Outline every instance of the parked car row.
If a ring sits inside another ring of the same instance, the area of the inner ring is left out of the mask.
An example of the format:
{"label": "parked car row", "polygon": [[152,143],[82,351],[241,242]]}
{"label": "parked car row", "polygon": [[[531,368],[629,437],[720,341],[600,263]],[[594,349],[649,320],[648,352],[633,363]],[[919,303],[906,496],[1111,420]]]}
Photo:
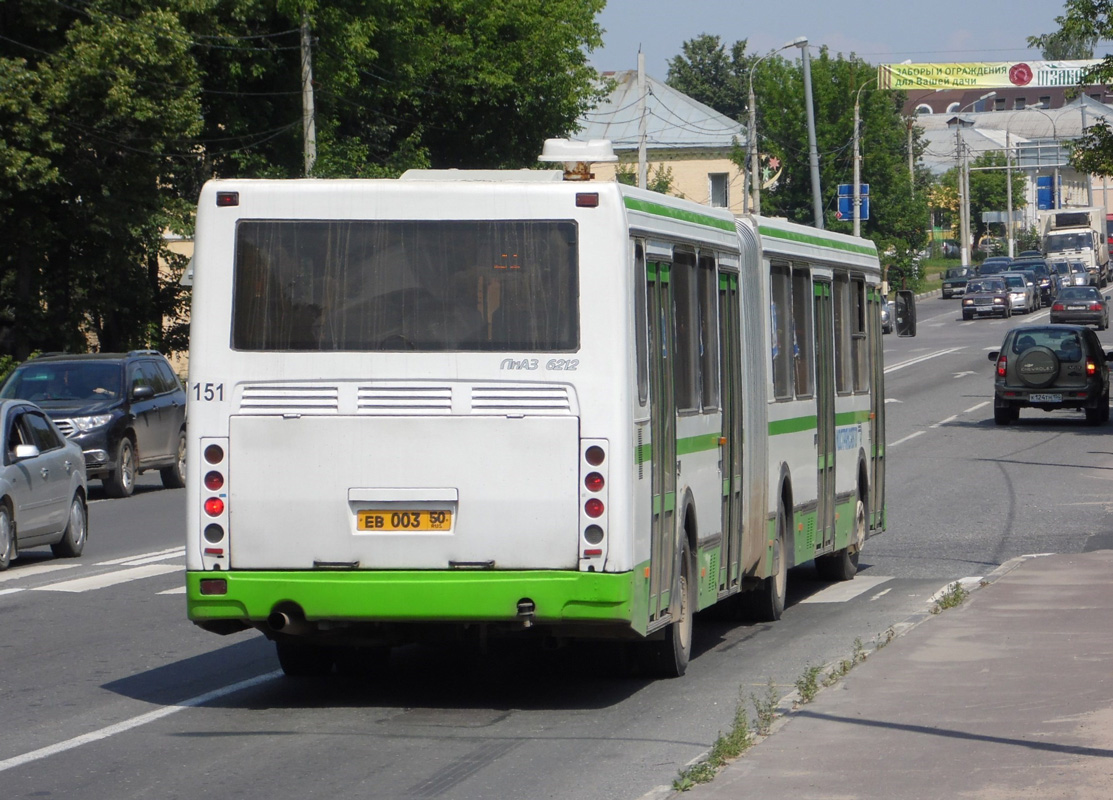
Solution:
{"label": "parked car row", "polygon": [[164,487],[181,488],[185,481],[186,392],[165,357],[154,350],[112,354],[50,354],[28,360],[15,369],[0,388],[0,434],[3,459],[0,465],[0,570],[6,569],[22,549],[49,544],[58,557],[80,556],[88,536],[87,480],[99,477],[109,497],[126,497],[133,493],[137,474],[158,468]]}

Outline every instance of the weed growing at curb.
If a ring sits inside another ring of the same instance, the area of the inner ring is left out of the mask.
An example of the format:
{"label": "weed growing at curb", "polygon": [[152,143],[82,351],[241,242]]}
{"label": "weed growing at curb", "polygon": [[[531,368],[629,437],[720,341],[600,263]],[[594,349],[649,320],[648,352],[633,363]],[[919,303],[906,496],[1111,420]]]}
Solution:
{"label": "weed growing at curb", "polygon": [[697,784],[706,783],[712,780],[716,774],[728,761],[738,757],[754,743],[748,717],[740,696],[735,712],[732,727],[726,734],[720,734],[713,744],[705,759],[681,770],[678,776],[673,782],[673,788],[678,791],[687,791]]}
{"label": "weed growing at curb", "polygon": [[955,582],[950,586],[936,602],[931,611],[932,614],[938,614],[943,610],[956,607],[962,604],[969,595],[969,593],[961,583]]}
{"label": "weed growing at curb", "polygon": [[817,666],[808,666],[802,676],[796,680],[795,686],[799,695],[801,704],[806,704],[811,702],[815,697],[819,689],[818,678],[822,670]]}
{"label": "weed growing at curb", "polygon": [[776,684],[770,676],[764,696],[760,698],[751,693],[750,697],[755,709],[756,720],[756,731],[761,737],[769,734],[773,722],[777,715],[776,711],[779,701]]}

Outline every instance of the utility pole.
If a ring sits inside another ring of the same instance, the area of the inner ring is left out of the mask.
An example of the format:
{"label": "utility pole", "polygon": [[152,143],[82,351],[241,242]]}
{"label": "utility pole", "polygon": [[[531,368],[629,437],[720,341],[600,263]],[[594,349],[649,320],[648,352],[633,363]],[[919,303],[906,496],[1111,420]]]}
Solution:
{"label": "utility pole", "polygon": [[805,99],[809,150],[809,156],[815,223],[815,227],[821,230],[825,228],[824,221],[815,126],[809,50],[806,39],[801,45]]}
{"label": "utility pole", "polygon": [[646,151],[647,129],[646,88],[644,65],[644,53],[639,49],[637,62],[638,66],[637,75],[639,131],[638,138],[638,188],[647,189],[647,170]]}
{"label": "utility pole", "polygon": [[308,15],[306,11],[303,15],[301,30],[301,73],[302,81],[304,169],[305,177],[311,177],[315,165],[316,155],[315,114],[312,80],[311,43]]}

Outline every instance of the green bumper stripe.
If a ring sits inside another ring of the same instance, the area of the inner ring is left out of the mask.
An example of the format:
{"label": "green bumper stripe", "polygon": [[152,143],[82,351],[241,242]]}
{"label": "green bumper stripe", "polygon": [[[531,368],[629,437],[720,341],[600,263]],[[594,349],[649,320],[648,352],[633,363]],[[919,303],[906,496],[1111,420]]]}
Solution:
{"label": "green bumper stripe", "polygon": [[623,202],[628,209],[640,211],[646,213],[703,225],[735,233],[735,226],[732,220],[720,219],[712,216],[675,208],[647,201],[626,196]]}
{"label": "green bumper stripe", "polygon": [[[422,621],[475,622],[516,620],[518,600],[529,598],[536,606],[535,622],[623,622],[630,621],[635,573],[608,574],[571,571],[376,571],[326,572],[312,571],[233,571],[221,572],[186,572],[188,616],[192,621],[235,620],[262,622],[281,601],[299,605],[309,620],[385,621],[417,622]],[[201,595],[200,580],[224,579],[227,583],[226,595]]]}

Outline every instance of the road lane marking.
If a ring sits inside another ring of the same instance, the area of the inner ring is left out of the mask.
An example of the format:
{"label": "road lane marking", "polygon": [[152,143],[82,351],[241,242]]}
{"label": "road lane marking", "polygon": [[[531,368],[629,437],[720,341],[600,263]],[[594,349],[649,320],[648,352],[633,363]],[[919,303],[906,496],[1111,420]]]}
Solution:
{"label": "road lane marking", "polygon": [[122,562],[122,565],[130,567],[135,566],[140,566],[159,561],[163,561],[176,558],[184,558],[185,554],[185,548],[181,547],[171,552],[159,555],[154,555],[142,558],[136,558]]}
{"label": "road lane marking", "polygon": [[158,595],[177,595],[186,593],[186,586],[181,586],[175,588],[159,592]]}
{"label": "road lane marking", "polygon": [[943,425],[953,421],[957,419],[958,415],[952,415],[952,416],[931,425],[930,428],[937,428]]}
{"label": "road lane marking", "polygon": [[978,410],[988,405],[990,401],[984,401],[962,412],[967,414]]}
{"label": "road lane marking", "polygon": [[23,588],[11,588],[9,589],[0,590],[0,596],[13,594],[24,591],[26,590]]}
{"label": "road lane marking", "polygon": [[81,565],[77,563],[69,562],[63,563],[51,562],[49,563],[37,564],[25,567],[17,567],[0,574],[0,582],[5,582],[20,578],[33,576],[60,570],[70,569]]}
{"label": "road lane marking", "polygon": [[875,595],[870,598],[870,603],[880,598],[891,591],[891,587],[887,588]]}
{"label": "road lane marking", "polygon": [[909,366],[912,366],[937,357],[961,351],[966,348],[961,346],[938,351],[913,358],[903,362],[884,368],[884,374],[888,374]]}
{"label": "road lane marking", "polygon": [[138,554],[134,554],[104,561],[96,562],[95,566],[107,566],[118,565],[142,559],[154,559],[158,557],[172,557],[175,555],[184,555],[185,548],[181,546],[178,547]]}
{"label": "road lane marking", "polygon": [[892,580],[893,576],[864,576],[860,575],[851,580],[832,585],[815,594],[800,601],[801,604],[810,603],[844,603],[884,583]]}
{"label": "road lane marking", "polygon": [[33,591],[48,591],[78,593],[107,587],[131,581],[159,575],[182,571],[183,567],[179,565],[145,565],[147,566],[132,567],[94,576],[55,583],[33,588]]}
{"label": "road lane marking", "polygon": [[924,431],[918,431],[911,434],[887,445],[887,448],[891,448],[898,445],[908,441],[918,436],[923,435]]}
{"label": "road lane marking", "polygon": [[0,761],[0,772],[40,760],[92,742],[99,741],[110,737],[159,720],[184,709],[196,707],[236,692],[256,686],[281,676],[282,672],[278,670],[241,681],[180,702],[172,706],[166,706],[107,727],[17,756]]}

